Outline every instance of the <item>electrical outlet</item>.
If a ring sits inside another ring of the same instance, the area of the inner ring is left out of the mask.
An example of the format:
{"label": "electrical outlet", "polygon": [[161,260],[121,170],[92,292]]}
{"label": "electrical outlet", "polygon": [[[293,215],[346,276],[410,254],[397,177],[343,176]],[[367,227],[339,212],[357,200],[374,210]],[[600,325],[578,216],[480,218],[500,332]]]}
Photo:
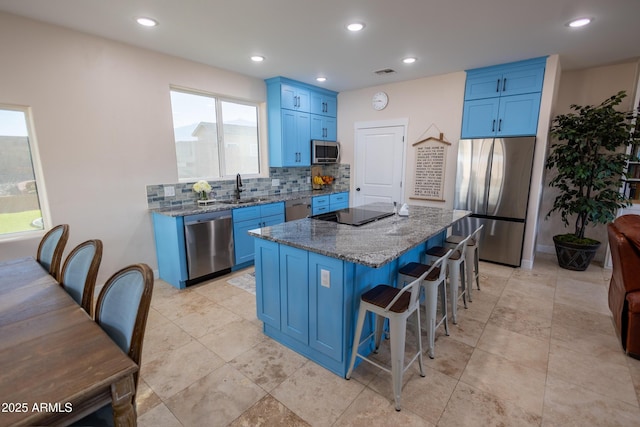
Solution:
{"label": "electrical outlet", "polygon": [[307,184],[310,184],[311,182],[311,178],[312,177],[308,176],[306,182],[307,180]]}
{"label": "electrical outlet", "polygon": [[164,197],[171,197],[175,196],[175,187],[173,186],[165,186],[163,187],[164,191]]}
{"label": "electrical outlet", "polygon": [[272,187],[276,187],[280,185],[280,179],[272,179],[272,184],[271,182]]}
{"label": "electrical outlet", "polygon": [[328,288],[330,288],[330,271],[322,269],[321,270],[321,286]]}

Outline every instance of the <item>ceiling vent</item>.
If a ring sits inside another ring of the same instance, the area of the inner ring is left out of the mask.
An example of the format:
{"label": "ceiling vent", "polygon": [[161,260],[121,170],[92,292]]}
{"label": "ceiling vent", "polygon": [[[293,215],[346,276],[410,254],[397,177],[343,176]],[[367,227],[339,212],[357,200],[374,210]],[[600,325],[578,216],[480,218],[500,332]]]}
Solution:
{"label": "ceiling vent", "polygon": [[392,74],[396,72],[395,70],[388,68],[384,69],[378,70],[373,72],[378,75],[383,75]]}

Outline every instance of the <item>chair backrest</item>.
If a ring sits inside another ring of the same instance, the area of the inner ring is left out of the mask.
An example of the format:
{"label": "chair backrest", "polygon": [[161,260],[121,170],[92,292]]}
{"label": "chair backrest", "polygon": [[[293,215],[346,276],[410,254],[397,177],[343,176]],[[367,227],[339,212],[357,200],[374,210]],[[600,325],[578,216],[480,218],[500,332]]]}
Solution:
{"label": "chair backrest", "polygon": [[484,226],[484,224],[481,224],[471,235],[471,239],[475,241],[478,251],[480,248],[480,243],[481,233]]}
{"label": "chair backrest", "polygon": [[60,269],[64,248],[68,239],[69,233],[69,226],[66,224],[61,224],[48,231],[40,241],[37,252],[37,260],[56,280],[60,281]]}
{"label": "chair backrest", "polygon": [[82,308],[92,317],[93,312],[93,300],[95,284],[101,260],[103,249],[103,243],[99,240],[89,240],[82,243],[73,249],[66,259],[61,274],[60,284]]}
{"label": "chair backrest", "polygon": [[[154,280],[152,271],[148,265],[140,263],[123,268],[108,279],[100,293],[96,305],[95,320],[118,345],[136,364],[140,365],[143,341],[152,293]],[[134,376],[136,387],[138,382],[138,372]]]}
{"label": "chair backrest", "polygon": [[400,291],[385,308],[385,311],[389,311],[394,304],[401,298],[403,294],[410,292],[409,309],[410,311],[413,307],[418,304],[418,300],[420,293],[420,286],[423,280],[436,268],[440,267],[438,280],[442,281],[446,279],[446,270],[445,266],[446,262],[452,253],[453,252],[450,248],[446,253],[446,254],[439,258],[431,265],[429,269],[422,274],[417,278],[403,287]]}
{"label": "chair backrest", "polygon": [[475,232],[469,235],[457,244],[452,250],[452,255],[458,251],[460,252],[460,259],[464,261],[466,248],[469,241],[472,237]]}

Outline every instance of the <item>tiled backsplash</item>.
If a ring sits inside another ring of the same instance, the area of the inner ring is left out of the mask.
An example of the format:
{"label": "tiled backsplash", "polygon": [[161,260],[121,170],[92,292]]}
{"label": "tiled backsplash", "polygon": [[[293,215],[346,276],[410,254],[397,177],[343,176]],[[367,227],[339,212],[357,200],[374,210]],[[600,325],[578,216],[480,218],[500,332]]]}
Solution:
{"label": "tiled backsplash", "polygon": [[[307,182],[311,175],[311,167],[294,167],[290,168],[269,168],[269,178],[242,178],[243,190],[242,197],[256,197],[302,191],[308,191],[312,189],[312,184]],[[146,186],[147,199],[149,209],[154,209],[166,207],[195,204],[198,196],[192,189],[193,182],[185,183],[155,184]],[[349,189],[350,179],[350,165],[345,164],[322,165],[323,175],[330,175],[335,177],[333,185],[339,188]],[[211,198],[220,200],[234,198],[235,179],[230,180],[210,181],[212,188]],[[173,186],[175,190],[175,196],[164,197],[164,186]],[[272,186],[272,179],[280,179],[280,186]]]}

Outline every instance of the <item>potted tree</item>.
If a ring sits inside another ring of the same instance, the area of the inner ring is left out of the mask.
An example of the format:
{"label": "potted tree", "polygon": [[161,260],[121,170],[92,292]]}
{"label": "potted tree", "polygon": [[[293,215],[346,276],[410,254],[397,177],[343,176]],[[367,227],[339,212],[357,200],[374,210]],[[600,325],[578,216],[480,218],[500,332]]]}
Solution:
{"label": "potted tree", "polygon": [[546,163],[546,169],[557,169],[557,174],[548,185],[560,191],[546,217],[558,211],[565,226],[569,226],[569,219],[575,220],[575,227],[572,233],[557,235],[553,237],[559,265],[566,269],[582,271],[588,267],[600,245],[599,241],[584,237],[587,225],[605,224],[614,220],[618,209],[629,205],[629,202],[619,190],[628,158],[623,149],[629,144],[639,139],[639,132],[633,127],[633,113],[615,110],[627,93],[621,91],[596,106],[586,106],[570,105],[572,112],[554,117],[550,133],[559,141],[551,145],[551,152]]}

